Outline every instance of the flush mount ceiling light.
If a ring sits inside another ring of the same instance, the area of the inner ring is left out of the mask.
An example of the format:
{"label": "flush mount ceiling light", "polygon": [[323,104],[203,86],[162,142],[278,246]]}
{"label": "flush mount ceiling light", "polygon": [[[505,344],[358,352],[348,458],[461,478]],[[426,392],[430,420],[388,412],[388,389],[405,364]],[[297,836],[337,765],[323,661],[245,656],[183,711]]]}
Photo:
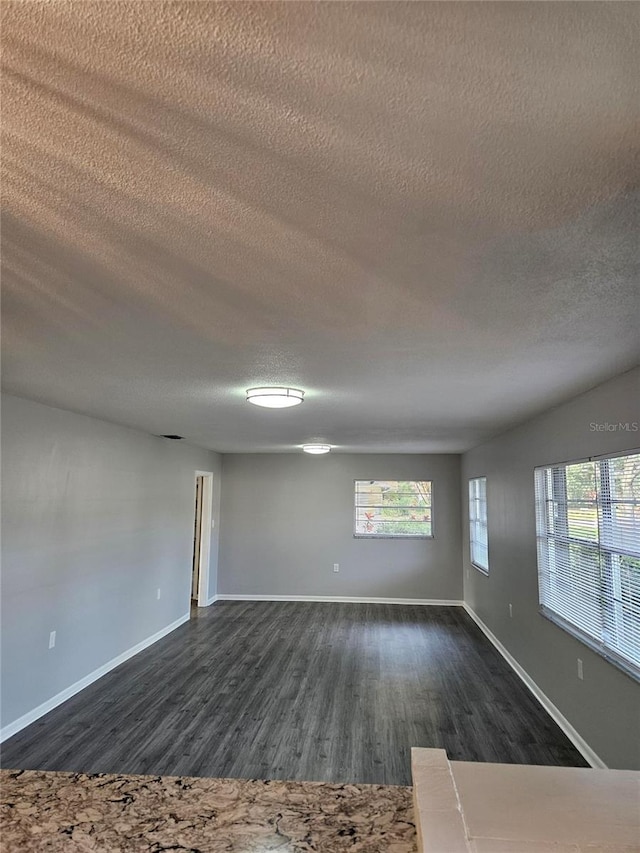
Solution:
{"label": "flush mount ceiling light", "polygon": [[246,401],[259,406],[270,408],[284,408],[298,405],[303,402],[305,392],[299,389],[284,387],[257,387],[247,389],[246,396]]}
{"label": "flush mount ceiling light", "polygon": [[306,453],[317,455],[329,453],[331,449],[331,446],[327,444],[306,444],[302,446],[303,451]]}

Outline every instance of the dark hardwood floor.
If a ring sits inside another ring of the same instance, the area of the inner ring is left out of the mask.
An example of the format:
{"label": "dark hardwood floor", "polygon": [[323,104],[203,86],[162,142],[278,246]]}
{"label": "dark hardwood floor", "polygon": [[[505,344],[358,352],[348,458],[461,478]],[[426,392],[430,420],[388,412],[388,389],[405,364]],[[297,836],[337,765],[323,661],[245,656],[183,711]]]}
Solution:
{"label": "dark hardwood floor", "polygon": [[8,768],[144,774],[162,774],[410,785],[410,750],[412,746],[443,747],[453,760],[586,766],[585,761],[461,608],[366,604],[252,602],[222,602],[200,611],[198,616],[4,743],[1,763]]}

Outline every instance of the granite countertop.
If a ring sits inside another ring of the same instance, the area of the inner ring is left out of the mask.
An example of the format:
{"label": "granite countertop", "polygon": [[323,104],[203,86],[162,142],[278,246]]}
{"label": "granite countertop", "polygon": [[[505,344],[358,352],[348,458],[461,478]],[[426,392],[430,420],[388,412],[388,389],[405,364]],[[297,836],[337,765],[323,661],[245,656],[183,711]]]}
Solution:
{"label": "granite countertop", "polygon": [[167,850],[209,853],[248,853],[321,851],[325,853],[416,853],[411,787],[368,785],[346,785],[322,783],[99,774],[90,775],[58,772],[2,770],[0,776],[2,799],[1,839],[3,853],[34,851],[131,851],[154,853]]}

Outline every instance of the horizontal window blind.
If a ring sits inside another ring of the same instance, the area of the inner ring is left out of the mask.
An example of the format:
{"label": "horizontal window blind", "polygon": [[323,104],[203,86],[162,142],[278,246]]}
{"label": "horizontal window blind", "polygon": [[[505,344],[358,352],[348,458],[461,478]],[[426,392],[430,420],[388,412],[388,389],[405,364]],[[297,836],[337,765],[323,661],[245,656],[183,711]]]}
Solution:
{"label": "horizontal window blind", "polygon": [[540,601],[543,613],[636,677],[640,679],[640,452],[628,455],[540,468],[535,473],[537,545]]}
{"label": "horizontal window blind", "polygon": [[355,480],[355,503],[354,536],[359,537],[432,537],[432,481],[393,481]]}
{"label": "horizontal window blind", "polygon": [[486,495],[487,483],[486,477],[469,479],[469,513],[470,535],[470,552],[471,562],[476,566],[486,572],[489,570],[488,551],[487,506],[487,499]]}

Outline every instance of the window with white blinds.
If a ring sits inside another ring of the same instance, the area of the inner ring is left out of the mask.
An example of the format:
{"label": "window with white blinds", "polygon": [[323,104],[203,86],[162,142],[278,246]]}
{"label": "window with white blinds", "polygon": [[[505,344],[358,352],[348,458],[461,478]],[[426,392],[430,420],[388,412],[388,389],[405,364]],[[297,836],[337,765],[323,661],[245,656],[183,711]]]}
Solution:
{"label": "window with white blinds", "polygon": [[470,556],[472,564],[485,573],[489,572],[488,549],[487,513],[487,477],[477,477],[469,480],[469,514],[470,536]]}
{"label": "window with white blinds", "polygon": [[535,470],[536,514],[540,608],[545,615],[635,677],[640,679],[640,452],[627,455],[541,468]]}
{"label": "window with white blinds", "polygon": [[432,514],[432,481],[395,481],[355,480],[354,536],[358,538],[429,538],[433,537]]}

